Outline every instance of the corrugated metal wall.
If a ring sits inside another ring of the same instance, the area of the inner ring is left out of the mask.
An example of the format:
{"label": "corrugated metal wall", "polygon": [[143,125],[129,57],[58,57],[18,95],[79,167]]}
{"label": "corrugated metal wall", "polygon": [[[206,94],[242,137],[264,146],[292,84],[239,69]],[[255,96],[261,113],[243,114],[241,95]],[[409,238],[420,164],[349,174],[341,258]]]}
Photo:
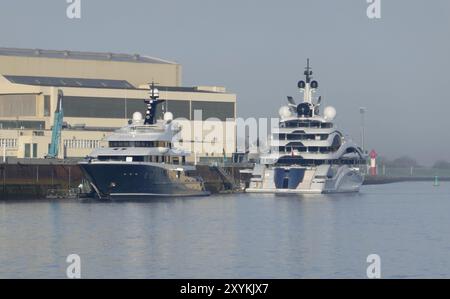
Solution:
{"label": "corrugated metal wall", "polygon": [[0,117],[9,117],[36,116],[36,108],[37,96],[35,95],[23,94],[25,95],[0,95]]}

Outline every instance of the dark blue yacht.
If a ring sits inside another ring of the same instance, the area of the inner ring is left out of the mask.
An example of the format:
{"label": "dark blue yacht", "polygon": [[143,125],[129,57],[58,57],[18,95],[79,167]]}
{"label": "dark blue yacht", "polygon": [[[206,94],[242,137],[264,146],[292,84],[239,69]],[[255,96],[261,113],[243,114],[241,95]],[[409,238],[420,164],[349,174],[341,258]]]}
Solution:
{"label": "dark blue yacht", "polygon": [[181,130],[173,121],[172,113],[166,112],[162,120],[156,120],[155,114],[157,106],[160,102],[158,89],[152,84],[150,88],[150,99],[145,101],[148,106],[144,120],[141,113],[135,112],[130,124],[116,131],[107,138],[108,147],[95,149],[86,160],[79,163],[82,170],[98,197],[103,199],[124,198],[199,196],[209,195],[204,186],[202,179],[196,176],[196,167],[186,163],[186,158],[190,153],[173,147],[173,138]]}

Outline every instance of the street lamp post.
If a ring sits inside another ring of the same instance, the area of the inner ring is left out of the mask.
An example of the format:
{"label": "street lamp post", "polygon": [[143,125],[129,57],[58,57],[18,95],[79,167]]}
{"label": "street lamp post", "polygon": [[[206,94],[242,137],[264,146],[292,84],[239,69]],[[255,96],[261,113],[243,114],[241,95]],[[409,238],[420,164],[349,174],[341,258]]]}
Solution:
{"label": "street lamp post", "polygon": [[365,107],[360,107],[361,123],[361,147],[364,153],[365,153],[365,114],[367,110]]}

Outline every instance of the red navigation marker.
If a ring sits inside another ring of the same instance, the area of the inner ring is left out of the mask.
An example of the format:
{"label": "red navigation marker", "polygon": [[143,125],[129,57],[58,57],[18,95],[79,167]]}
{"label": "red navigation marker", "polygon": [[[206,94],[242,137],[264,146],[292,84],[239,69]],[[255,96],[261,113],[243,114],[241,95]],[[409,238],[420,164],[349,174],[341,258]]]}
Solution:
{"label": "red navigation marker", "polygon": [[378,155],[376,151],[372,149],[370,153],[371,154],[369,154],[371,159],[376,159]]}
{"label": "red navigation marker", "polygon": [[376,176],[377,174],[376,159],[378,154],[377,154],[375,150],[372,149],[370,153],[369,152],[370,160],[370,175],[372,176]]}

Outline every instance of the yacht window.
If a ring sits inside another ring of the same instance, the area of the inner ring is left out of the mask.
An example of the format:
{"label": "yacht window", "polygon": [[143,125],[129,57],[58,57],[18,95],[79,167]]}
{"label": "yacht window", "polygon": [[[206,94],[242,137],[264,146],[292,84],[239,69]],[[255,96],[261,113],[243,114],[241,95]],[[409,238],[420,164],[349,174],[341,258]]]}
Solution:
{"label": "yacht window", "polygon": [[125,157],[123,156],[98,156],[98,160],[103,161],[125,161]]}
{"label": "yacht window", "polygon": [[109,141],[109,146],[112,147],[122,148],[125,147],[130,147],[132,146],[130,142],[126,141],[111,141],[110,143]]}
{"label": "yacht window", "polygon": [[[110,141],[109,143],[109,147],[146,147],[148,148],[158,146],[162,146],[157,143],[159,142],[151,141]],[[160,144],[164,144],[164,142],[160,142]]]}
{"label": "yacht window", "polygon": [[287,140],[293,140],[300,139],[302,136],[299,134],[290,134],[288,135],[287,136]]}

